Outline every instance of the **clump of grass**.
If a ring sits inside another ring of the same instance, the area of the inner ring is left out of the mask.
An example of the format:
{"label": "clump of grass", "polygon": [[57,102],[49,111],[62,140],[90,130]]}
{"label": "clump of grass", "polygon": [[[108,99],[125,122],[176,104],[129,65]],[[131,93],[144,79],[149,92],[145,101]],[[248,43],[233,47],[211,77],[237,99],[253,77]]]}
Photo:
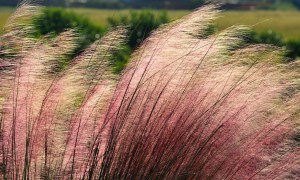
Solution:
{"label": "clump of grass", "polygon": [[10,63],[12,67],[0,71],[1,79],[0,87],[4,101],[1,113],[0,174],[2,179],[168,179],[250,179],[299,178],[299,167],[300,159],[297,126],[299,126],[299,80],[298,63],[280,64],[278,60],[281,50],[268,45],[251,45],[232,51],[232,47],[240,43],[248,29],[242,26],[231,27],[215,35],[207,35],[207,29],[218,14],[214,5],[207,5],[195,11],[189,15],[154,32],[140,46],[121,75],[113,74],[110,64],[110,58],[124,42],[126,32],[125,28],[118,28],[95,42],[81,54],[73,59],[68,67],[60,71],[52,71],[61,55],[70,52],[76,45],[77,34],[71,30],[61,33],[54,42],[34,41],[25,36],[31,29],[21,25],[17,18],[30,16],[35,7],[25,2],[20,6],[1,39],[14,50],[14,58],[2,60]]}

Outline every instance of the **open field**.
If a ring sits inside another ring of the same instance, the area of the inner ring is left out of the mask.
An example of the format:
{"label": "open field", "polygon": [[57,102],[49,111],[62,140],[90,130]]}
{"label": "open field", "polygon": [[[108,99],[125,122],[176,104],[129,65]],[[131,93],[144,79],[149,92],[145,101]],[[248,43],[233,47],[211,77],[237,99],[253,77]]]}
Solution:
{"label": "open field", "polygon": [[[223,29],[229,26],[233,25],[242,24],[252,26],[257,31],[265,31],[270,30],[278,32],[283,35],[287,39],[300,38],[300,11],[228,11],[220,14],[220,18],[216,21],[218,29]],[[118,16],[124,14],[128,14],[131,10],[103,10],[80,8],[73,8],[68,10],[70,10],[87,17],[94,23],[100,25],[105,25],[107,17]],[[2,27],[6,20],[13,10],[9,8],[0,8],[0,27]],[[173,20],[177,19],[187,14],[190,11],[168,11],[169,16]]]}
{"label": "open field", "polygon": [[221,14],[222,17],[217,20],[217,24],[220,29],[224,29],[226,27],[237,24],[243,24],[251,26],[257,31],[261,31],[272,30],[282,34],[284,38],[289,39],[296,38],[300,38],[300,11],[252,11],[248,12],[232,11],[228,11],[230,12],[225,12]]}
{"label": "open field", "polygon": [[[2,28],[5,24],[6,20],[8,19],[10,15],[13,11],[11,8],[0,8],[0,28]],[[0,31],[1,33],[1,29]]]}

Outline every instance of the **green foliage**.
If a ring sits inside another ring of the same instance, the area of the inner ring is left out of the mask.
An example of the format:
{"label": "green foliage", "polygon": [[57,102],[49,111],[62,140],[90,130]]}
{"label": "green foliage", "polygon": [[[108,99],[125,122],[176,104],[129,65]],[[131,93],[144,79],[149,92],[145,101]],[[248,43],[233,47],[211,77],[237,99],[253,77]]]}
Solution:
{"label": "green foliage", "polygon": [[287,41],[286,44],[287,52],[287,56],[293,59],[297,58],[295,57],[300,57],[300,37],[299,39],[291,40]]}
{"label": "green foliage", "polygon": [[[107,29],[92,24],[89,20],[74,13],[73,12],[64,10],[60,8],[45,8],[40,16],[34,19],[34,24],[37,31],[36,37],[37,36],[49,34],[53,34],[55,36],[67,29],[77,29],[79,34],[78,44],[79,46],[74,51],[69,59],[77,55],[85,48],[103,34]],[[109,27],[114,28],[118,26],[127,26],[129,29],[129,39],[127,44],[122,47],[122,50],[118,52],[115,52],[112,58],[112,62],[114,69],[115,73],[120,73],[127,63],[129,59],[131,54],[137,46],[139,46],[142,41],[150,35],[151,31],[157,28],[162,24],[169,22],[166,12],[164,12],[157,14],[152,11],[148,10],[141,11],[133,11],[129,13],[131,14],[121,16],[117,18],[108,18]],[[63,67],[69,62],[64,60],[60,63]]]}
{"label": "green foliage", "polygon": [[282,38],[281,34],[278,33],[271,30],[267,30],[269,31],[264,31],[259,33],[259,32],[252,31],[250,34],[250,38],[249,39],[251,43],[269,44],[278,46],[282,46],[284,44]]}
{"label": "green foliage", "polygon": [[157,14],[149,10],[144,10],[142,11],[131,11],[128,16],[124,15],[117,17],[112,17],[108,18],[109,27],[126,26],[129,28],[129,38],[127,44],[124,46],[122,51],[116,53],[113,57],[113,61],[115,64],[115,73],[120,73],[127,63],[131,53],[137,48],[144,39],[148,37],[153,30],[157,28],[161,25],[170,21],[167,14],[165,11]]}
{"label": "green foliage", "polygon": [[34,18],[34,24],[37,31],[37,36],[44,35],[51,33],[57,35],[67,29],[76,29],[80,35],[78,41],[78,47],[74,51],[73,56],[78,55],[81,51],[98,38],[105,32],[105,28],[93,25],[87,18],[78,15],[70,11],[65,10],[60,8],[45,8],[39,17]]}
{"label": "green foliage", "polygon": [[114,73],[118,74],[121,73],[124,68],[128,62],[132,53],[132,49],[127,45],[125,45],[120,51],[116,52],[112,58],[114,69],[113,68],[114,72]]}
{"label": "green foliage", "polygon": [[128,16],[124,15],[116,18],[110,17],[112,18],[108,18],[108,22],[111,27],[114,27],[122,25],[123,26],[129,26],[130,32],[128,45],[132,48],[134,48],[138,46],[144,39],[150,35],[151,31],[157,28],[161,25],[169,22],[169,19],[166,12],[164,11],[160,13],[157,15],[152,12],[152,11],[148,10],[145,10],[141,11],[131,11],[129,15]]}
{"label": "green foliage", "polygon": [[281,35],[281,34],[275,32],[271,30],[267,30],[269,31],[264,31],[259,33],[257,32],[252,31],[250,34],[249,39],[247,39],[248,43],[263,44],[269,44],[281,47],[283,47],[286,49],[286,53],[285,56],[289,58],[291,59],[289,60],[294,60],[298,57],[300,57],[300,39],[287,40],[285,41]]}

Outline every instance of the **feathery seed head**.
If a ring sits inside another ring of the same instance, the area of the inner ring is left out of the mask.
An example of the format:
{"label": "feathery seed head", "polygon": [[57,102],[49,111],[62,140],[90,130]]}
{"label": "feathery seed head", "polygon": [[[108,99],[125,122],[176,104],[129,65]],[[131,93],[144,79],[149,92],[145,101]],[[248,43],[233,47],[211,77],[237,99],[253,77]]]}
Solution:
{"label": "feathery seed head", "polygon": [[8,60],[0,58],[0,95],[1,121],[0,160],[1,166],[0,177],[12,179],[137,179],[246,179],[299,178],[300,149],[299,142],[299,72],[298,63],[280,64],[280,49],[265,45],[247,45],[242,41],[249,28],[242,26],[235,26],[213,35],[207,35],[206,30],[218,13],[215,5],[208,5],[200,8],[182,19],[160,28],[156,31],[137,49],[128,65],[119,77],[111,72],[110,57],[119,49],[126,39],[127,29],[118,28],[95,42],[60,71],[55,71],[59,61],[75,48],[78,35],[72,30],[67,30],[52,40],[33,40],[27,37],[31,29],[22,25],[23,19],[28,17],[37,8],[24,2],[8,22],[6,33],[1,36],[1,46],[4,44],[16,54]]}

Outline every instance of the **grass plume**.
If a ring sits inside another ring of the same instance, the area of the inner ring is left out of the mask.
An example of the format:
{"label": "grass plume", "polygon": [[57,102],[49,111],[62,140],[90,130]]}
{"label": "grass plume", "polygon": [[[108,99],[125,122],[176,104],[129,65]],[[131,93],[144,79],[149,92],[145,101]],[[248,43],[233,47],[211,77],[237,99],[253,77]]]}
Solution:
{"label": "grass plume", "polygon": [[23,18],[29,16],[35,7],[27,3],[23,3],[8,23],[5,33],[1,37],[1,44],[9,45],[0,53],[10,55],[0,60],[1,68],[0,72],[1,108],[0,174],[2,179],[277,179],[296,179],[300,177],[299,166],[300,161],[299,140],[299,66],[297,62],[286,64],[281,63],[280,49],[268,45],[241,46],[248,29],[242,26],[234,26],[214,35],[208,35],[206,31],[213,19],[217,17],[216,5],[206,5],[183,18],[159,29],[146,39],[132,56],[131,60],[120,76],[113,73],[110,64],[110,58],[126,39],[126,29],[120,27],[95,42],[65,67],[57,71],[59,60],[74,49],[77,35],[73,30],[67,30],[53,40],[31,40],[27,35],[32,30],[23,24]]}

